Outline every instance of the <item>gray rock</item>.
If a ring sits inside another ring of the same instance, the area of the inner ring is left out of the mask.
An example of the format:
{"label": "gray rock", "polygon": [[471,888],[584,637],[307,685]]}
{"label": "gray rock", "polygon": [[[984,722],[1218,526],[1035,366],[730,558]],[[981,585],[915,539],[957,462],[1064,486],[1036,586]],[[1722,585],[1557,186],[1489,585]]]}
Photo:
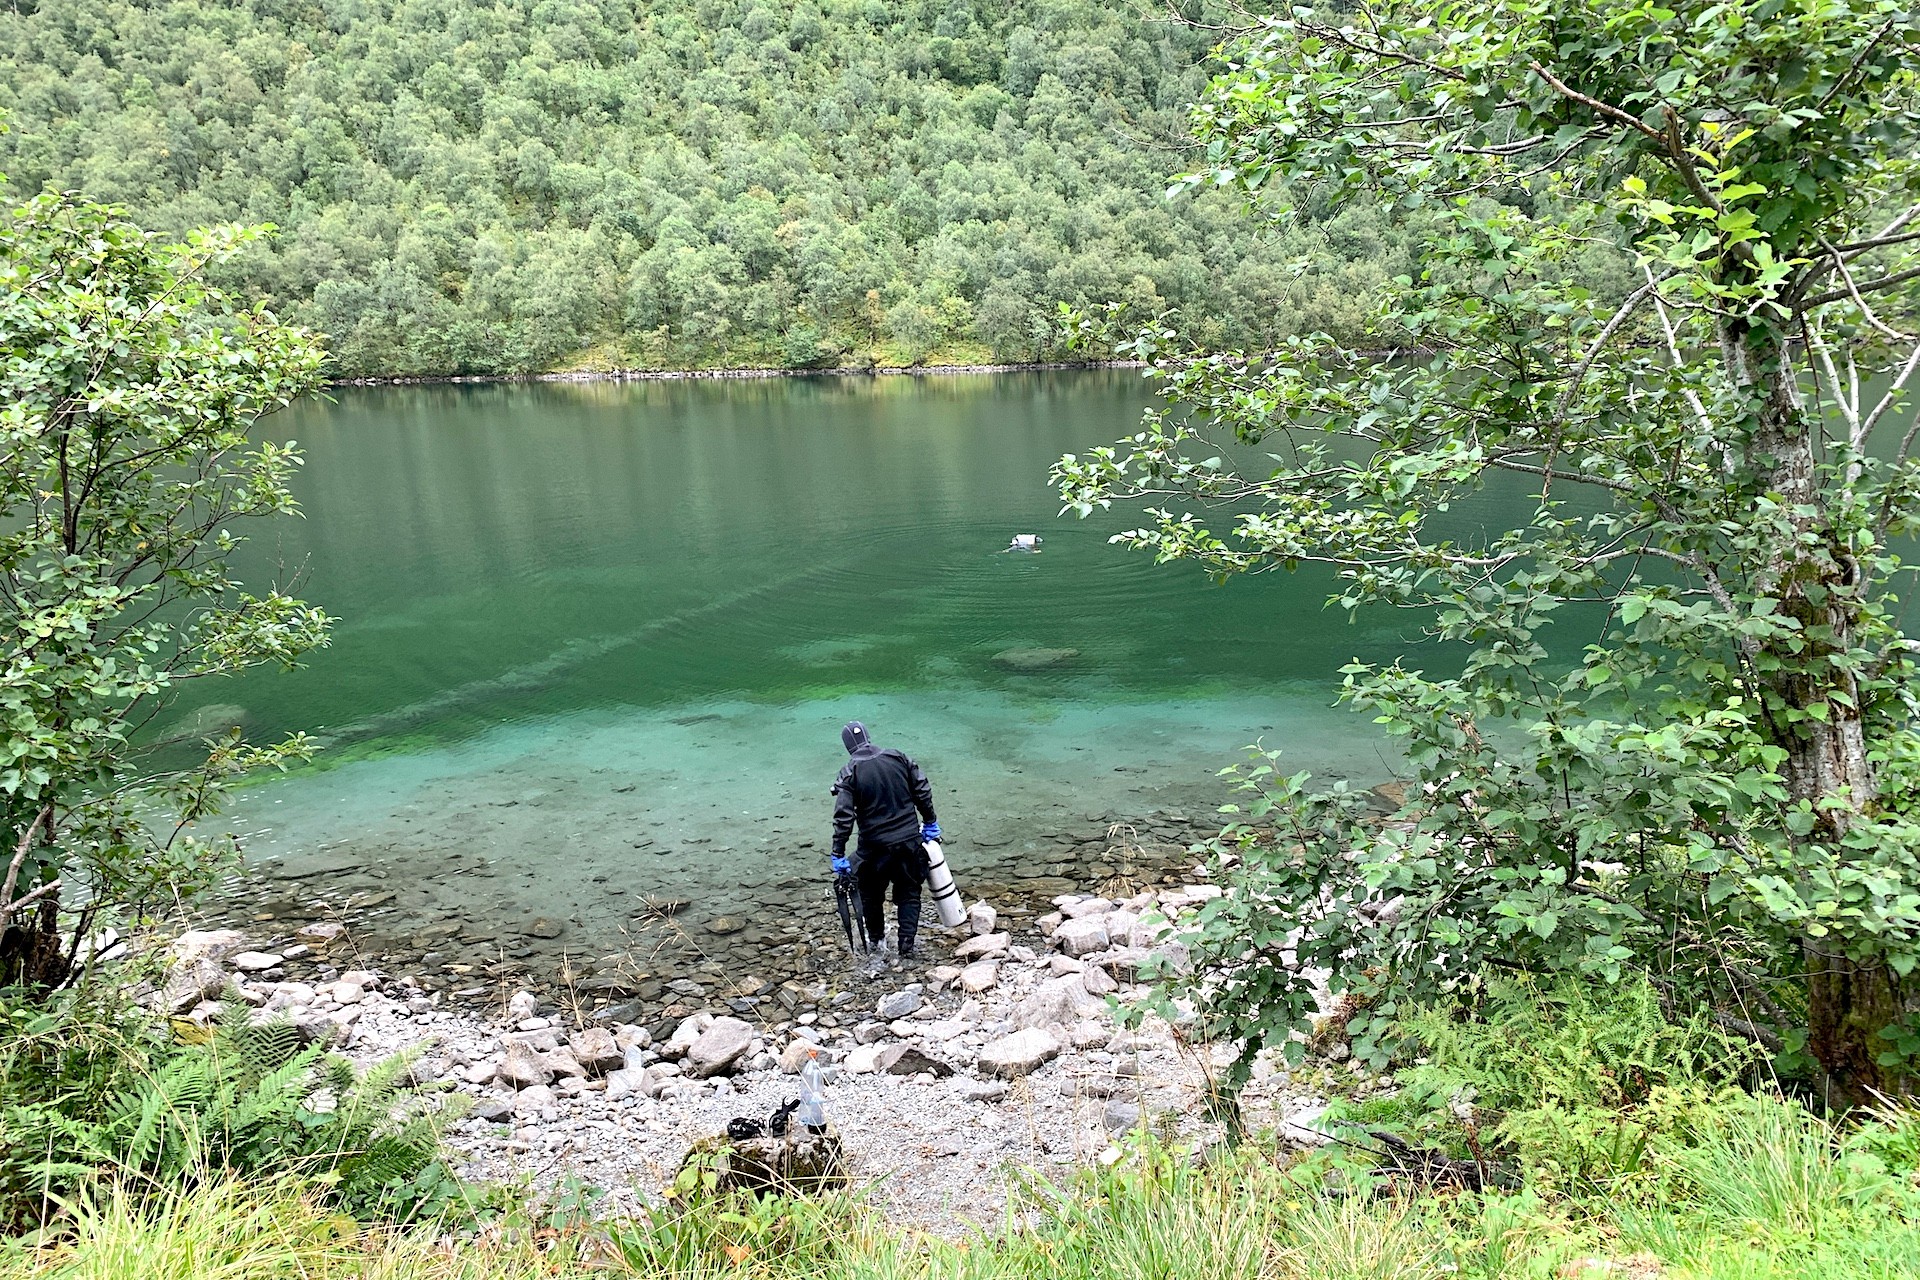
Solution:
{"label": "gray rock", "polygon": [[186,1013],[204,1002],[216,999],[226,988],[230,980],[227,972],[217,960],[203,956],[179,965],[169,974],[161,993],[161,1000],[169,1012],[177,1015]]}
{"label": "gray rock", "polygon": [[1115,1099],[1107,1103],[1103,1116],[1103,1124],[1108,1133],[1118,1137],[1141,1125],[1142,1115],[1141,1107],[1134,1103]]}
{"label": "gray rock", "polygon": [[960,1085],[958,1091],[961,1097],[970,1101],[983,1102],[994,1102],[1006,1097],[1010,1091],[1010,1085],[1001,1081],[966,1080]]}
{"label": "gray rock", "polygon": [[1060,906],[1060,914],[1069,921],[1091,916],[1107,914],[1115,909],[1115,904],[1106,898],[1096,897],[1065,903]]}
{"label": "gray rock", "polygon": [[956,947],[954,955],[957,960],[970,961],[987,957],[1004,950],[1011,944],[1011,934],[1006,932],[985,934],[969,938]]}
{"label": "gray rock", "polygon": [[556,1048],[545,1054],[546,1062],[558,1077],[586,1077],[587,1071],[567,1048]]}
{"label": "gray rock", "polygon": [[688,1074],[696,1078],[706,1078],[729,1073],[752,1046],[755,1034],[752,1025],[734,1017],[720,1017],[714,1019],[689,1048],[686,1057]]}
{"label": "gray rock", "polygon": [[883,1048],[875,1058],[875,1069],[881,1073],[898,1076],[910,1076],[929,1072],[936,1078],[945,1078],[954,1075],[954,1069],[948,1064],[932,1057],[911,1045],[895,1044]]}
{"label": "gray rock", "polygon": [[747,926],[746,921],[740,917],[729,915],[722,915],[709,920],[705,926],[708,931],[717,935],[729,935],[743,931]]}
{"label": "gray rock", "polygon": [[589,1075],[598,1076],[625,1066],[625,1053],[612,1032],[603,1028],[594,1027],[575,1032],[570,1038],[568,1047],[573,1057]]}
{"label": "gray rock", "polygon": [[556,1099],[554,1091],[546,1085],[535,1085],[522,1090],[516,1094],[513,1105],[515,1113],[522,1116],[532,1115],[554,1106]]}
{"label": "gray rock", "polygon": [[547,1085],[553,1079],[554,1071],[546,1056],[524,1041],[510,1039],[496,1068],[496,1079],[518,1089]]}
{"label": "gray rock", "polygon": [[554,917],[537,917],[524,927],[522,932],[527,936],[539,939],[554,939],[560,937],[565,931],[565,923]]}
{"label": "gray rock", "polygon": [[1104,1008],[1104,1001],[1089,992],[1084,981],[1084,975],[1071,975],[1042,981],[1015,1009],[1014,1021],[1020,1028],[1053,1028],[1073,1023],[1083,1015]]}
{"label": "gray rock", "polygon": [[972,934],[976,936],[991,934],[994,930],[997,923],[997,911],[985,901],[974,903],[969,909],[967,915],[967,924]]}
{"label": "gray rock", "polygon": [[509,1022],[517,1023],[537,1015],[539,1002],[531,992],[519,991],[510,998],[507,1005],[507,1017]]}
{"label": "gray rock", "polygon": [[861,1045],[868,1045],[885,1038],[888,1033],[887,1025],[876,1021],[865,1021],[856,1025],[853,1032],[854,1040]]}
{"label": "gray rock", "polygon": [[1107,949],[1110,943],[1103,916],[1090,916],[1065,920],[1054,933],[1052,939],[1052,944],[1066,955],[1076,957]]}
{"label": "gray rock", "polygon": [[1106,970],[1097,966],[1090,966],[1082,973],[1081,980],[1087,991],[1094,996],[1105,996],[1118,990],[1118,983]]}
{"label": "gray rock", "polygon": [[903,1017],[920,1008],[922,1000],[918,991],[904,990],[883,996],[876,1002],[876,1013],[879,1018],[889,1020]]}
{"label": "gray rock", "polygon": [[668,1040],[661,1048],[662,1057],[682,1058],[691,1046],[714,1021],[714,1014],[701,1012],[692,1015],[682,1021]]}
{"label": "gray rock", "polygon": [[514,1113],[513,1103],[497,1098],[488,1097],[478,1100],[470,1114],[476,1119],[489,1123],[499,1123],[507,1121]]}
{"label": "gray rock", "polygon": [[1027,1028],[991,1042],[980,1049],[978,1068],[984,1075],[1006,1079],[1015,1079],[1028,1075],[1060,1054],[1063,1046],[1047,1031],[1037,1028]]}
{"label": "gray rock", "polygon": [[260,973],[278,967],[284,963],[284,956],[278,954],[253,951],[243,951],[232,956],[232,965],[239,971],[249,973]]}

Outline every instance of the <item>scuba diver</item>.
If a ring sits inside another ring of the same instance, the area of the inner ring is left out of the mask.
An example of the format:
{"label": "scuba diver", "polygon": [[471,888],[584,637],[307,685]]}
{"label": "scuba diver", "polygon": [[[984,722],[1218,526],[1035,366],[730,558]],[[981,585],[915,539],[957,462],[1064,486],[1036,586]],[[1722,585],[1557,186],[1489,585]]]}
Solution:
{"label": "scuba diver", "polygon": [[[874,746],[863,723],[853,721],[844,726],[840,737],[850,757],[833,783],[834,808],[831,856],[836,877],[850,874],[857,887],[864,927],[876,959],[880,956],[885,925],[884,894],[891,885],[897,914],[896,953],[902,959],[912,959],[922,906],[922,882],[928,874],[929,854],[923,843],[940,839],[930,783],[921,768],[903,752]],[[847,840],[857,825],[860,839],[851,861],[846,854]]]}

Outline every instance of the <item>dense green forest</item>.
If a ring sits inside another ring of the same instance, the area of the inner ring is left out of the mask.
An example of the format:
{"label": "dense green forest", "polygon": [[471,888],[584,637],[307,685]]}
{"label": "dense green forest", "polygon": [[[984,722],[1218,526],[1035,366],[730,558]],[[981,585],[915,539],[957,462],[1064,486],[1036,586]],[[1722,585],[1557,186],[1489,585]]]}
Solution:
{"label": "dense green forest", "polygon": [[275,223],[281,233],[249,254],[227,282],[325,333],[341,374],[477,373],[599,366],[832,365],[953,359],[1031,360],[1054,353],[1056,303],[1125,299],[1147,312],[1170,306],[1213,342],[1259,344],[1300,328],[1353,329],[1374,281],[1404,265],[1383,217],[1350,212],[1323,223],[1245,219],[1236,196],[1164,199],[1165,177],[1182,166],[1187,110],[1205,80],[1211,33],[1139,7],[1086,0],[801,0],[244,0],[21,0],[0,13],[0,108],[11,116],[0,159],[16,196],[51,186],[122,204],[146,224],[170,233],[225,220]]}

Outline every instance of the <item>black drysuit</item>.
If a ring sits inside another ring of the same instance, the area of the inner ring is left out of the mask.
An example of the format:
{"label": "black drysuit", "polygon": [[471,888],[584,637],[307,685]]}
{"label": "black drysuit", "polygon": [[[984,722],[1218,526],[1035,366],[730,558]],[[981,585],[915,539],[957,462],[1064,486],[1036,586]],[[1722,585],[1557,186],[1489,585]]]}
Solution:
{"label": "black drysuit", "polygon": [[868,937],[877,942],[884,933],[884,893],[891,884],[898,918],[898,952],[903,956],[912,953],[921,911],[921,887],[927,873],[927,857],[920,838],[921,824],[937,822],[930,783],[918,765],[903,753],[864,742],[854,749],[832,786],[835,801],[832,848],[834,857],[844,856],[848,839],[857,825],[860,839],[853,860]]}

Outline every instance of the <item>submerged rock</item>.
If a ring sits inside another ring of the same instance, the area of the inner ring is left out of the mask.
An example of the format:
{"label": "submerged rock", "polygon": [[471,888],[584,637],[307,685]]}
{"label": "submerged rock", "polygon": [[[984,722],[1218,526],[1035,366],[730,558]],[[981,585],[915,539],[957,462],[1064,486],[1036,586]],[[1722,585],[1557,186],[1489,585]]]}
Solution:
{"label": "submerged rock", "polygon": [[995,653],[992,659],[996,664],[1018,671],[1033,671],[1063,664],[1079,658],[1080,650],[1073,648],[1017,647]]}

